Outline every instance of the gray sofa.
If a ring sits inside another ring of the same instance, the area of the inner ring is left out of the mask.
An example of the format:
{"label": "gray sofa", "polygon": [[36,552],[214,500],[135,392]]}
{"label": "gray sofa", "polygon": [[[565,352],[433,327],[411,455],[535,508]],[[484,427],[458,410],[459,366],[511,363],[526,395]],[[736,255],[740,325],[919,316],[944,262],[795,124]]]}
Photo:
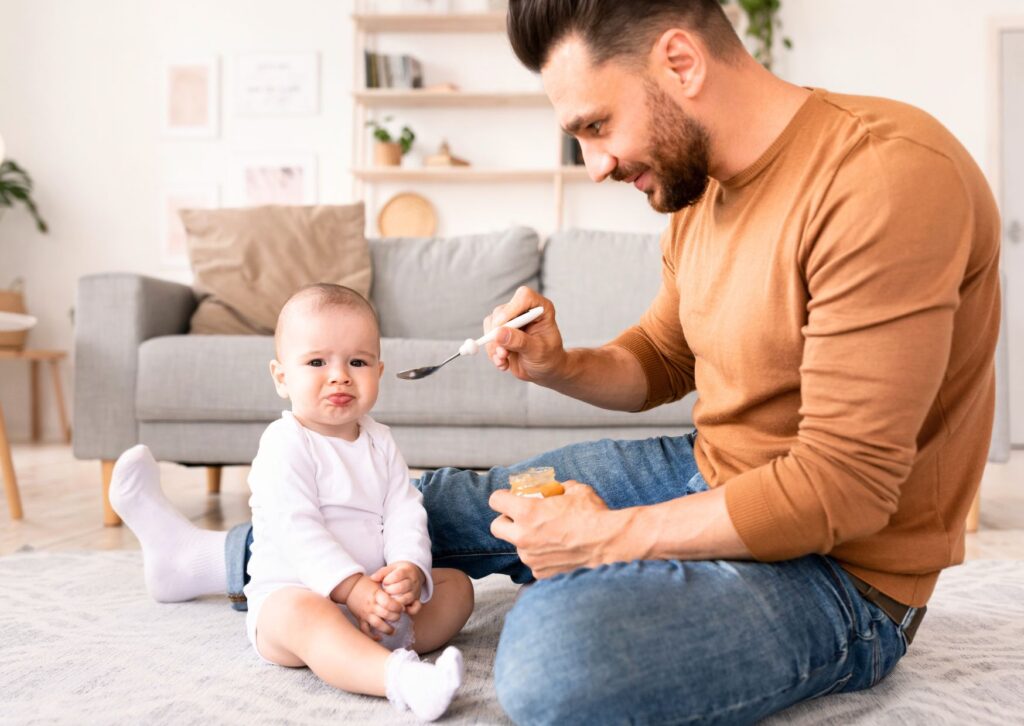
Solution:
{"label": "gray sofa", "polygon": [[[566,346],[600,345],[637,320],[656,292],[660,279],[660,252],[657,236],[571,230],[555,234],[542,246],[533,230],[516,228],[504,232],[444,239],[383,239],[370,241],[374,273],[371,298],[380,315],[385,373],[373,417],[390,426],[411,467],[461,466],[479,468],[512,463],[569,443],[605,438],[638,438],[691,431],[692,398],[640,414],[601,410],[497,372],[483,354],[454,361],[442,371],[422,381],[401,381],[393,374],[406,368],[437,363],[455,352],[463,339],[481,335],[483,318],[521,285],[530,285],[552,299]],[[74,455],[79,458],[110,461],[135,443],[146,443],[159,460],[210,466],[250,463],[262,431],[288,404],[276,396],[267,367],[274,351],[270,336],[188,336],[189,319],[198,301],[191,287],[133,274],[111,273],[81,278],[76,301],[75,358]]]}

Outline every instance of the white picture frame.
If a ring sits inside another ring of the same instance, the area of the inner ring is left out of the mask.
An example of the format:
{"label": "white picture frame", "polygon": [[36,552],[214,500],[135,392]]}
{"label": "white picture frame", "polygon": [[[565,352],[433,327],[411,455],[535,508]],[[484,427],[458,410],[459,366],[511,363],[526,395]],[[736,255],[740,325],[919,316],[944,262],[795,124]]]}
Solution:
{"label": "white picture frame", "polygon": [[311,205],[317,203],[318,189],[318,177],[316,155],[309,153],[260,153],[235,156],[232,174],[233,202],[245,207],[271,204],[286,205]]}
{"label": "white picture frame", "polygon": [[239,116],[285,116],[314,115],[319,113],[320,96],[319,81],[319,54],[315,52],[303,52],[279,53],[252,53],[240,54],[235,58],[234,77],[234,113]]}
{"label": "white picture frame", "polygon": [[192,138],[213,138],[219,136],[220,112],[220,66],[218,57],[214,55],[175,57],[164,61],[161,72],[161,127],[165,136]]}
{"label": "white picture frame", "polygon": [[187,233],[178,213],[182,209],[217,209],[220,205],[220,188],[216,183],[178,183],[166,185],[161,192],[158,215],[159,222],[160,262],[162,267],[173,269],[189,269],[190,265],[187,248]]}

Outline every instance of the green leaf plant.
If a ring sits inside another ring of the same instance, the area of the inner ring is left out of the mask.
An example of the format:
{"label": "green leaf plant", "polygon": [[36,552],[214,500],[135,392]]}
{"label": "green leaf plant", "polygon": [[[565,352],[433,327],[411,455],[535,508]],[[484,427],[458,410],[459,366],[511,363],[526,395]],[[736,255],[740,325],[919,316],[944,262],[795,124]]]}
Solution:
{"label": "green leaf plant", "polygon": [[25,205],[34,219],[38,230],[42,233],[48,233],[48,226],[41,216],[31,195],[33,183],[28,173],[13,160],[8,159],[0,163],[0,208],[12,207],[16,204],[20,203]]}
{"label": "green leaf plant", "polygon": [[[722,5],[734,3],[744,11],[748,20],[746,34],[755,40],[754,56],[766,69],[771,70],[774,58],[773,53],[776,30],[781,30],[781,21],[778,16],[782,0],[719,0]],[[782,37],[781,42],[785,48],[789,49],[793,47],[791,39],[787,37]]]}
{"label": "green leaf plant", "polygon": [[366,126],[372,129],[373,136],[379,141],[383,143],[398,143],[401,148],[402,155],[405,155],[411,148],[416,137],[413,131],[407,126],[403,126],[400,133],[397,138],[392,135],[384,124],[386,124],[393,120],[393,116],[386,116],[382,121],[370,120],[366,122]]}

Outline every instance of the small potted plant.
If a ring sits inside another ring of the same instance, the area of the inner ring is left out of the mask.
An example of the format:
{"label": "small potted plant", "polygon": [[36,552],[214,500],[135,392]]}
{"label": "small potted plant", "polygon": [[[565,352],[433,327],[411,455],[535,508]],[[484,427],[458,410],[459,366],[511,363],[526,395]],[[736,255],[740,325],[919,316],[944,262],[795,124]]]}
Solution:
{"label": "small potted plant", "polygon": [[[7,159],[0,162],[0,216],[9,208],[19,203],[24,204],[34,219],[38,230],[44,234],[48,231],[47,225],[40,215],[31,195],[33,184],[30,175],[14,161]],[[0,289],[0,311],[21,314],[26,313],[22,284],[20,277],[7,289]],[[15,331],[0,332],[0,349],[6,348],[20,350],[25,346],[28,332],[24,329]]]}
{"label": "small potted plant", "polygon": [[407,126],[403,126],[396,139],[385,125],[394,118],[388,115],[380,122],[373,120],[368,121],[366,125],[372,129],[373,136],[377,141],[374,147],[374,163],[379,166],[400,166],[402,158],[411,148],[415,139],[415,133]]}
{"label": "small potted plant", "polygon": [[34,219],[38,230],[44,234],[48,231],[47,225],[40,215],[31,195],[33,183],[28,173],[13,160],[8,159],[0,163],[0,213],[18,203],[24,204]]}

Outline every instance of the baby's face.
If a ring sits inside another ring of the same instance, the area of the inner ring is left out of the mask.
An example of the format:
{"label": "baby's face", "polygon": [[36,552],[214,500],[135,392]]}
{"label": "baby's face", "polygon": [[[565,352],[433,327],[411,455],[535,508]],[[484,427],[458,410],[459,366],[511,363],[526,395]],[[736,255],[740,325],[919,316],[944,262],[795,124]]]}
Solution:
{"label": "baby's face", "polygon": [[304,426],[319,433],[352,441],[358,437],[358,419],[371,410],[377,398],[383,366],[379,359],[379,333],[372,317],[367,312],[356,309],[328,306],[318,310],[309,304],[291,312],[285,322],[278,341],[278,360],[271,361],[271,371],[278,394],[291,400],[293,413]]}

